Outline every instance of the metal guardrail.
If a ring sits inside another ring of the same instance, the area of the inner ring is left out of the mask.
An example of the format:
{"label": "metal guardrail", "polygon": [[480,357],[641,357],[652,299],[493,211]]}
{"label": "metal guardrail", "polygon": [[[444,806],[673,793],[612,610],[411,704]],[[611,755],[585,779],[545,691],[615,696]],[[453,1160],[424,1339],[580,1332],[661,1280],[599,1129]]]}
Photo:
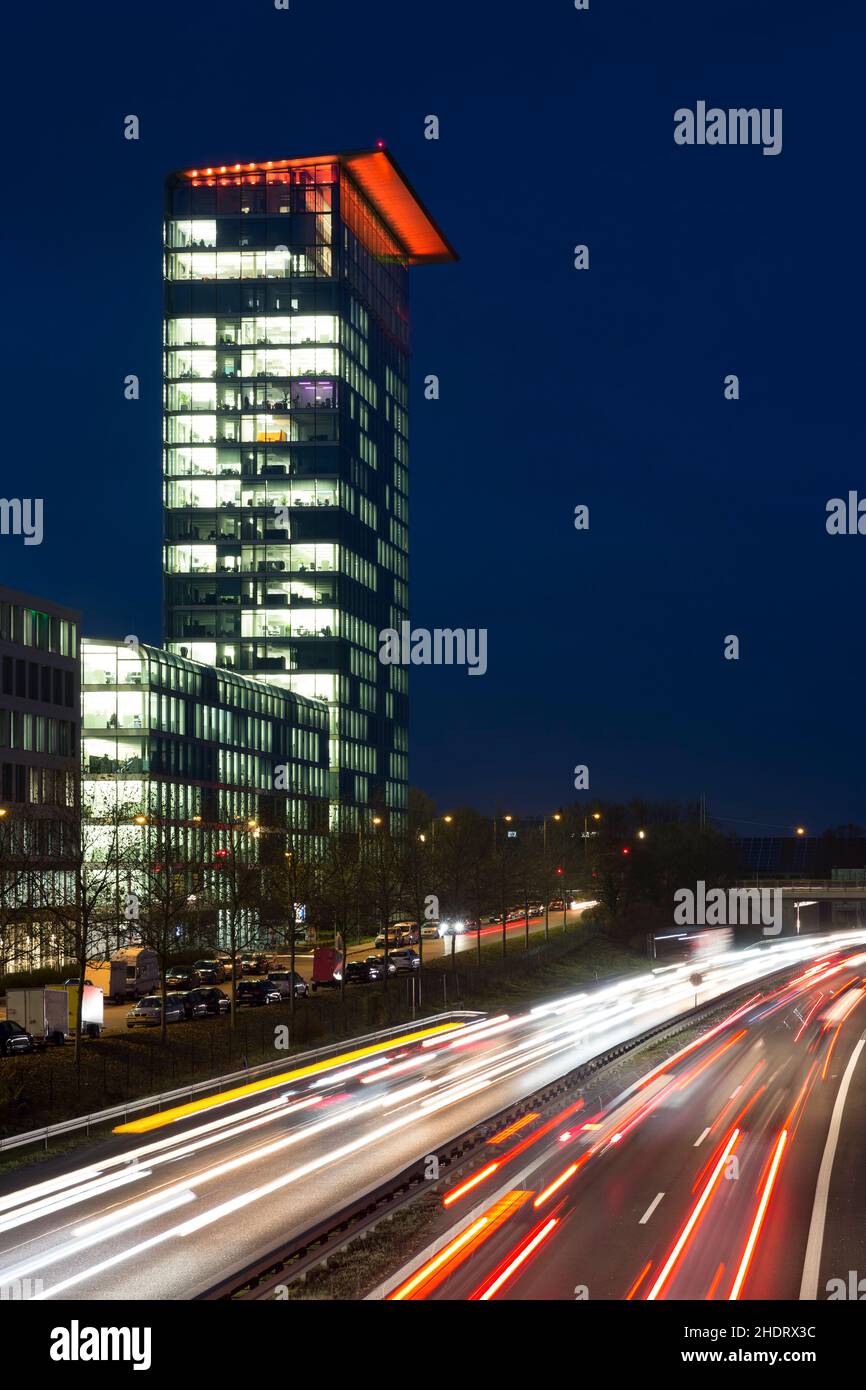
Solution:
{"label": "metal guardrail", "polygon": [[90,1129],[116,1119],[126,1120],[130,1115],[145,1110],[161,1110],[165,1105],[196,1096],[209,1090],[227,1088],[291,1067],[308,1065],[316,1061],[339,1055],[349,1047],[365,1046],[398,1035],[457,1019],[474,1019],[484,1016],[479,1011],[454,1009],[420,1019],[410,1020],[373,1033],[339,1041],[322,1048],[302,1053],[288,1054],[283,1058],[199,1082],[194,1082],[172,1090],[126,1102],[104,1110],[0,1140],[0,1153],[44,1141],[47,1149],[50,1140],[82,1129],[89,1134]]}
{"label": "metal guardrail", "polygon": [[793,892],[798,891],[806,892],[817,891],[837,891],[866,894],[866,871],[862,880],[846,879],[808,879],[801,876],[771,877],[758,874],[733,885],[734,888],[778,888]]}

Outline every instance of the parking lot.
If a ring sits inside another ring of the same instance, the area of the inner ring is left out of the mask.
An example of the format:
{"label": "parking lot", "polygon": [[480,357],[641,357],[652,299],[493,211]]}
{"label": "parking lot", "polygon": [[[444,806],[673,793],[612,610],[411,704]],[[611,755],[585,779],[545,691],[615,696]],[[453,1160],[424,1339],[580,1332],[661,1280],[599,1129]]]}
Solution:
{"label": "parking lot", "polygon": [[[475,927],[462,933],[435,938],[429,937],[413,948],[427,961],[475,950],[479,933]],[[126,1031],[128,1013],[134,1001],[130,1000],[122,1003],[104,1002],[104,1028],[106,1032]],[[295,952],[295,970],[306,982],[311,982],[313,971],[313,952],[308,946]],[[375,948],[374,940],[370,939],[348,950],[348,959],[363,961],[371,954],[382,954],[382,948]],[[480,929],[481,944],[486,944],[502,936],[502,924],[484,921]],[[506,922],[506,931],[509,938],[526,933],[527,925],[524,915]],[[591,903],[581,903],[564,913],[567,925],[572,926]],[[563,911],[549,912],[549,930],[552,936],[563,928]],[[544,915],[530,916],[528,927],[530,936],[544,931]],[[286,970],[290,967],[288,953],[281,952],[274,960],[273,968]],[[232,987],[230,979],[215,985],[230,1000]],[[243,980],[248,981],[265,978],[261,973],[244,975]],[[0,1002],[0,1018],[5,1018],[5,999]]]}

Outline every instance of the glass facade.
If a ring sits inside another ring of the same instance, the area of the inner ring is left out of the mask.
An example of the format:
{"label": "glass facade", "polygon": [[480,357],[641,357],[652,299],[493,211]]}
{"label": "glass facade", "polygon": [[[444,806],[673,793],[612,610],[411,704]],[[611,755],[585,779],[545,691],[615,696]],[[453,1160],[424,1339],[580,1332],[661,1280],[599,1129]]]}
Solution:
{"label": "glass facade", "polygon": [[75,902],[74,880],[69,868],[75,854],[79,780],[80,677],[79,672],[79,614],[74,610],[0,586],[0,922],[5,970],[29,969],[57,962],[55,927],[48,907]]}
{"label": "glass facade", "polygon": [[191,830],[250,817],[290,837],[299,835],[322,836],[327,830],[328,764],[328,708],[324,702],[303,700],[292,692],[228,671],[208,667],[156,648],[84,638],[81,648],[81,729],[83,785],[91,802],[104,796],[155,820]]}
{"label": "glass facade", "polygon": [[386,814],[397,828],[406,814],[408,726],[406,671],[377,661],[378,633],[408,617],[408,265],[425,259],[454,259],[388,155],[363,154],[182,171],[167,180],[165,236],[164,431],[165,646],[174,653],[326,701],[330,707],[329,796],[331,826],[353,830],[369,807]]}
{"label": "glass facade", "polygon": [[78,764],[79,681],[78,670],[79,615],[71,610],[0,587],[0,801],[4,806],[37,807],[73,807],[75,799]]}
{"label": "glass facade", "polygon": [[[208,667],[157,648],[84,638],[81,655],[81,734],[82,804],[97,857],[103,825],[106,845],[120,823],[120,840],[133,858],[146,837],[154,848],[168,836],[184,862],[191,867],[214,866],[228,848],[255,864],[283,854],[288,847],[305,848],[313,858],[322,850],[328,826],[328,706],[322,701],[308,701],[287,690],[223,669]],[[206,898],[219,901],[220,876],[205,871]],[[238,826],[256,825],[253,833],[238,835]]]}

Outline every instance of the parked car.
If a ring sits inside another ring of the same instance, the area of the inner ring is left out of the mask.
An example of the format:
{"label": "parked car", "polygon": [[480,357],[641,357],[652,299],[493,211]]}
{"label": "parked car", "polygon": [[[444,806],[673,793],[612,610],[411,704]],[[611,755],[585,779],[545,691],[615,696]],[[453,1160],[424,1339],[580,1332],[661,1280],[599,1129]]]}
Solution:
{"label": "parked car", "polygon": [[287,970],[275,970],[268,973],[266,983],[274,986],[280,993],[282,997],[291,997],[292,993],[297,997],[306,997],[309,992],[307,983],[298,973]]}
{"label": "parked car", "polygon": [[401,946],[406,946],[415,944],[419,938],[419,926],[416,920],[411,919],[395,923],[392,929],[396,942]]}
{"label": "parked car", "polygon": [[386,943],[389,948],[393,946],[401,946],[410,944],[410,939],[409,932],[401,929],[396,925],[389,929],[387,936],[387,944],[384,931],[380,932],[376,937],[374,941],[374,945],[377,950],[385,949]]}
{"label": "parked car", "polygon": [[[376,979],[383,979],[386,969],[386,958],[382,956],[371,955],[366,958],[366,963],[371,972],[371,978]],[[397,973],[397,967],[389,955],[387,959],[387,972],[390,977]]]}
{"label": "parked car", "polygon": [[440,925],[438,921],[425,921],[422,925],[420,931],[420,935],[424,940],[431,939],[438,939],[440,935]]}
{"label": "parked car", "polygon": [[214,1015],[224,1015],[230,1011],[230,1000],[222,991],[215,987],[206,986],[196,988],[190,991],[187,998],[203,1005],[203,1014],[197,1013],[193,1016]]}
{"label": "parked car", "polygon": [[267,957],[259,953],[253,952],[249,953],[245,953],[240,959],[239,965],[241,973],[247,975],[262,975],[267,973],[269,968],[270,963]]}
{"label": "parked car", "polygon": [[174,992],[170,997],[182,1005],[185,1019],[192,1019],[205,1017],[208,1011],[204,1003],[198,996],[195,990]]}
{"label": "parked car", "polygon": [[[162,1020],[162,999],[160,995],[149,995],[142,998],[127,1014],[127,1028],[139,1026],[158,1026]],[[166,995],[166,1019],[167,1023],[182,1021],[186,1018],[186,1010],[181,996],[174,993]]]}
{"label": "parked car", "polygon": [[173,990],[191,990],[200,983],[198,972],[192,967],[184,967],[178,966],[170,968],[166,975],[166,986]]}
{"label": "parked car", "polygon": [[398,973],[410,972],[420,967],[420,956],[413,948],[403,948],[391,952],[388,960],[394,964]]}
{"label": "parked car", "polygon": [[542,916],[544,913],[544,905],[541,903],[531,903],[529,906],[529,914],[531,918]]}
{"label": "parked car", "polygon": [[237,984],[236,999],[237,1005],[245,1004],[253,1006],[259,1006],[280,1003],[282,996],[280,990],[274,985],[262,980],[242,980]]}
{"label": "parked car", "polygon": [[215,984],[223,983],[227,977],[226,969],[222,961],[217,959],[204,959],[196,962],[193,967],[202,983]]}
{"label": "parked car", "polygon": [[19,1024],[11,1020],[2,1020],[0,1024],[0,1056],[6,1056],[20,1053],[33,1052],[35,1048],[35,1043],[32,1035]]}
{"label": "parked car", "polygon": [[351,984],[368,984],[381,977],[381,972],[373,969],[367,961],[352,960],[346,963],[344,967],[339,967],[335,970],[333,978],[340,985],[345,972],[345,982],[347,986]]}
{"label": "parked car", "polygon": [[499,924],[502,920],[502,913],[492,913],[482,919],[485,924]]}

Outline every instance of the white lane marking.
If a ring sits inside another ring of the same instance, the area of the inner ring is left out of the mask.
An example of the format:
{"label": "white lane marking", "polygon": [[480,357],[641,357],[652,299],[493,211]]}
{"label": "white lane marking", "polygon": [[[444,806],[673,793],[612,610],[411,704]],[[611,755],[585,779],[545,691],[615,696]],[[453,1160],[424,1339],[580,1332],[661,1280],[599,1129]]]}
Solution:
{"label": "white lane marking", "polygon": [[659,1192],[640,1219],[639,1224],[646,1224],[649,1220],[657,1206],[664,1196],[665,1192]]}
{"label": "white lane marking", "polygon": [[817,1182],[800,1290],[799,1299],[812,1301],[817,1299],[818,1283],[831,1175],[848,1091],[856,1065],[866,1042],[865,1033],[854,1048],[841,1082],[832,1115]]}
{"label": "white lane marking", "polygon": [[710,1132],[710,1128],[708,1125],[701,1134],[695,1142],[693,1147],[698,1147],[703,1141]]}

